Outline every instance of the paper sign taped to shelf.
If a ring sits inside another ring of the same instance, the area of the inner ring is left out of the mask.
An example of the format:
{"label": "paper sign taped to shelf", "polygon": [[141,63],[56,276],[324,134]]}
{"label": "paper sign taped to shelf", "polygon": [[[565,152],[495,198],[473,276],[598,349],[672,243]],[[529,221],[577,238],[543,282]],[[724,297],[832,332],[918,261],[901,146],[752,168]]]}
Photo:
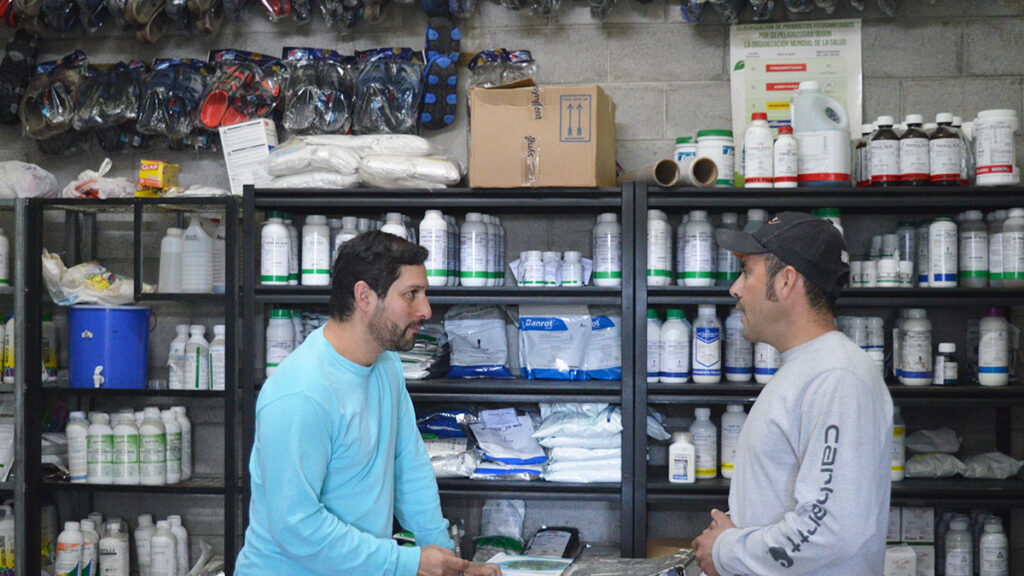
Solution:
{"label": "paper sign taped to shelf", "polygon": [[258,119],[218,128],[222,149],[232,194],[241,196],[244,184],[252,184],[258,186],[269,184],[271,177],[266,169],[267,160],[273,147],[279,145],[274,121],[267,119]]}

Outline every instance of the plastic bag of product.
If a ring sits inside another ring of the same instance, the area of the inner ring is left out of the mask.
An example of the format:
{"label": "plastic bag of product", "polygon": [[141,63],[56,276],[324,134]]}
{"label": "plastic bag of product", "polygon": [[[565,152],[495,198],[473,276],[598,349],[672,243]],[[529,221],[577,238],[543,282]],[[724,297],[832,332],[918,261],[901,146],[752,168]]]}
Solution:
{"label": "plastic bag of product", "polygon": [[417,416],[417,426],[421,433],[428,434],[441,438],[466,438],[466,434],[462,424],[469,412],[465,410],[443,410],[428,413]]}
{"label": "plastic bag of product", "polygon": [[542,465],[547,462],[547,455],[532,435],[535,429],[532,417],[528,414],[519,414],[514,408],[481,411],[475,421],[467,421],[468,425],[480,453],[484,459],[515,467],[520,466]]}
{"label": "plastic bag of product", "polygon": [[434,472],[436,478],[447,478],[470,477],[478,466],[480,459],[470,444],[467,438],[452,438],[424,438],[424,444],[431,461]]}
{"label": "plastic bag of product", "polygon": [[960,440],[954,431],[948,428],[942,428],[934,430],[920,430],[907,436],[905,443],[906,449],[920,453],[946,453],[953,454],[960,450]]}
{"label": "plastic bag of product", "polygon": [[307,189],[330,188],[351,188],[357,186],[359,182],[358,178],[352,174],[343,174],[331,171],[316,170],[275,177],[270,180],[264,187],[269,188],[300,188]]}
{"label": "plastic bag of product", "polygon": [[521,500],[511,500],[489,499],[484,502],[481,512],[481,523],[480,536],[474,539],[475,550],[473,562],[485,562],[499,552],[522,555],[524,542],[522,533],[525,516],[525,502]]}
{"label": "plastic bag of product", "polygon": [[590,415],[577,412],[556,412],[544,419],[539,427],[533,434],[533,438],[556,437],[588,438],[618,435],[622,432],[621,409],[617,406],[609,406],[599,413]]}
{"label": "plastic bag of product", "polygon": [[305,143],[313,145],[341,147],[350,149],[361,156],[376,154],[411,156],[428,156],[433,153],[433,149],[429,141],[419,136],[404,134],[326,135],[305,136],[301,138]]}
{"label": "plastic bag of product", "polygon": [[14,198],[19,197],[42,198],[56,197],[59,189],[55,176],[46,170],[36,165],[19,161],[5,161],[0,163],[0,198]]}
{"label": "plastic bag of product", "polygon": [[311,144],[299,138],[292,138],[276,147],[271,151],[267,161],[267,172],[273,176],[284,176],[314,170],[322,170],[336,172],[342,174],[355,174],[359,166],[360,159],[359,155],[349,149]]}
{"label": "plastic bag of product", "polygon": [[569,446],[552,448],[549,452],[549,463],[574,462],[584,462],[615,459],[621,459],[621,447],[613,448],[584,448]]}
{"label": "plastic bag of product", "polygon": [[458,161],[453,158],[439,157],[412,157],[393,155],[375,155],[364,155],[359,165],[359,180],[367,185],[382,188],[417,188],[438,189],[457,184],[462,178],[462,169]]}
{"label": "plastic bag of product", "polygon": [[620,448],[622,443],[621,434],[617,434],[609,436],[589,437],[551,436],[540,438],[538,441],[542,447],[552,449],[560,447],[571,447],[595,449],[606,448]]}
{"label": "plastic bag of product", "polygon": [[940,478],[949,477],[965,473],[967,468],[963,463],[951,454],[935,453],[928,454],[917,454],[906,460],[906,477]]}
{"label": "plastic bag of product", "polygon": [[114,177],[110,178],[104,177],[112,167],[112,162],[109,158],[105,158],[98,171],[86,170],[79,173],[77,179],[68,184],[61,192],[61,198],[97,198],[101,199],[114,198],[130,198],[135,196],[136,188],[136,183],[125,178]]}
{"label": "plastic bag of product", "polygon": [[143,134],[161,135],[178,142],[184,140],[197,125],[198,108],[207,83],[211,78],[215,69],[213,65],[197,59],[160,59],[155,61],[151,71],[143,81],[136,127]]}
{"label": "plastic bag of product", "polygon": [[418,126],[419,109],[423,88],[423,75],[424,65],[422,53],[406,48],[384,48],[357,53],[360,68],[356,81],[355,111],[353,117],[353,129],[360,134],[415,134]]}
{"label": "plastic bag of product", "polygon": [[146,66],[138,62],[125,63],[120,62],[100,71],[83,81],[77,92],[72,119],[72,126],[77,130],[108,128],[136,120],[139,107],[142,79]]}
{"label": "plastic bag of product", "polygon": [[31,80],[22,97],[19,108],[19,113],[26,135],[37,140],[44,140],[71,130],[74,106],[80,86],[90,74],[85,53],[77,50],[59,60],[41,63],[36,66],[36,74]]}
{"label": "plastic bag of product", "polygon": [[520,305],[519,310],[519,346],[526,377],[530,379],[586,380],[585,359],[591,331],[591,320],[588,308],[583,305]]}
{"label": "plastic bag of product", "polygon": [[601,307],[596,307],[592,310],[591,333],[586,352],[585,363],[585,369],[588,378],[600,380],[622,380],[621,353],[621,316],[617,309]]}
{"label": "plastic bag of product", "polygon": [[[134,281],[130,278],[121,278],[95,261],[82,263],[67,269],[59,255],[53,254],[44,249],[42,257],[42,269],[45,285],[54,303],[63,306],[70,306],[76,304],[98,304],[106,306],[116,306],[132,303],[134,299]],[[142,293],[152,293],[156,291],[156,286],[143,284]]]}
{"label": "plastic bag of product", "polygon": [[593,461],[565,462],[551,463],[546,466],[540,477],[549,482],[591,483],[598,482],[621,482],[621,471],[622,465],[621,458],[615,458]]}
{"label": "plastic bag of product", "polygon": [[342,56],[333,51],[305,48],[285,48],[284,60],[289,72],[287,88],[284,92],[282,119],[282,127],[290,134],[330,133],[347,132],[351,126],[351,118],[354,87],[354,59]]}
{"label": "plastic bag of product", "polygon": [[498,49],[482,51],[473,56],[468,65],[470,72],[469,87],[491,87],[534,78],[537,72],[536,65],[531,53],[526,50],[515,50]]}
{"label": "plastic bag of product", "polygon": [[648,407],[647,412],[647,419],[646,432],[648,436],[657,440],[666,441],[672,438],[665,428],[665,417],[655,409]]}
{"label": "plastic bag of product", "polygon": [[508,344],[503,313],[498,307],[478,305],[475,306],[455,306],[446,311],[444,324],[451,346],[450,368],[448,374],[448,378],[513,378],[508,366]]}
{"label": "plastic bag of product", "polygon": [[543,470],[543,464],[530,465],[524,464],[508,464],[483,458],[477,466],[470,478],[476,480],[522,480],[529,481],[539,479]]}
{"label": "plastic bag of product", "polygon": [[1015,476],[1024,465],[1024,461],[1020,461],[999,452],[989,452],[967,458],[964,462],[966,469],[962,474],[967,478],[990,479],[1002,480]]}
{"label": "plastic bag of product", "polygon": [[586,403],[572,402],[558,402],[548,403],[542,402],[538,404],[542,420],[546,419],[551,415],[556,413],[565,412],[581,414],[595,417],[608,408],[611,404],[603,402]]}

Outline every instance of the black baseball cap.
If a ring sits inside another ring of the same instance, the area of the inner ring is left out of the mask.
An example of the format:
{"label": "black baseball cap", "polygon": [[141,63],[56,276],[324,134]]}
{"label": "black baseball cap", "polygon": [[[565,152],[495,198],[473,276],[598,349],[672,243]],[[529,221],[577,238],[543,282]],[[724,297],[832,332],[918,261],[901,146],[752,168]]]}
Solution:
{"label": "black baseball cap", "polygon": [[792,266],[809,281],[837,297],[849,279],[849,257],[842,234],[830,221],[806,213],[796,212],[782,212],[766,222],[761,228],[752,233],[726,229],[717,229],[716,234],[717,245],[740,255],[771,253],[787,264]]}

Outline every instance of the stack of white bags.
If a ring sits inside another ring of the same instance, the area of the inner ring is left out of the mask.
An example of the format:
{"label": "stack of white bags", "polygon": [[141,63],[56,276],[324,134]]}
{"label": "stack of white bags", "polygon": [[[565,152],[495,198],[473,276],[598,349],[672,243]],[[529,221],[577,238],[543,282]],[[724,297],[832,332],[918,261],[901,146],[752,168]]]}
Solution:
{"label": "stack of white bags", "polygon": [[588,483],[595,482],[621,482],[621,439],[622,425],[620,408],[606,403],[540,403],[542,422],[533,435],[548,452],[548,462],[541,475],[543,479],[552,482]]}

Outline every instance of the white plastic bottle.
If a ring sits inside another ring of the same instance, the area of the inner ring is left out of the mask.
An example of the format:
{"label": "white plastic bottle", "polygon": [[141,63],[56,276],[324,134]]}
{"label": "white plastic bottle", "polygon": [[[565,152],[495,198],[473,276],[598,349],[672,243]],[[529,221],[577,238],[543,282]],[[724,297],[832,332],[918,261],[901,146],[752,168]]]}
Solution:
{"label": "white plastic bottle", "polygon": [[268,378],[282,361],[295,349],[295,333],[291,318],[290,310],[286,309],[274,308],[271,312],[266,332],[266,348],[265,359],[266,375]]}
{"label": "white plastic bottle", "polygon": [[998,308],[991,308],[986,312],[979,325],[978,364],[978,381],[983,386],[1004,386],[1008,383],[1009,365],[1009,325]]}
{"label": "white plastic bottle", "polygon": [[986,287],[988,283],[988,258],[989,254],[987,229],[982,219],[982,213],[978,210],[969,210],[964,213],[964,218],[959,227],[958,247],[959,251],[958,262],[958,281],[960,286],[969,287]]}
{"label": "white plastic bottle", "polygon": [[138,485],[140,481],[139,442],[139,434],[132,415],[121,413],[114,415],[113,444],[113,473],[112,483],[120,485]]}
{"label": "white plastic bottle", "polygon": [[756,342],[754,346],[754,376],[757,383],[762,384],[768,383],[776,373],[781,364],[781,355],[777,349],[769,344],[762,342]]}
{"label": "white plastic bottle", "polygon": [[1008,540],[1003,530],[1001,521],[997,518],[990,518],[985,522],[983,535],[980,540],[980,572],[980,576],[1008,576],[1009,557]]}
{"label": "white plastic bottle", "polygon": [[725,370],[726,380],[730,382],[749,382],[753,374],[753,344],[744,338],[742,320],[744,313],[737,308],[733,308],[730,312],[725,323]]}
{"label": "white plastic bottle", "polygon": [[301,310],[293,309],[288,310],[289,318],[293,326],[294,342],[294,346],[297,347],[301,344],[305,337],[302,315]]}
{"label": "white plastic bottle", "polygon": [[100,538],[95,526],[94,520],[88,519],[84,519],[79,522],[83,540],[82,549],[82,558],[79,573],[82,576],[96,576],[98,569],[98,547]]}
{"label": "white plastic bottle", "polygon": [[109,424],[110,420],[108,414],[100,413],[95,416],[95,421],[88,426],[88,482],[92,484],[111,484],[113,480],[113,431]]}
{"label": "white plastic bottle", "polygon": [[929,287],[929,268],[930,264],[929,249],[929,239],[930,221],[925,220],[919,223],[916,229],[916,243],[917,253],[915,266],[917,270],[918,278],[918,287]]}
{"label": "white plastic bottle", "polygon": [[[559,283],[559,272],[562,261],[562,253],[557,251],[543,251],[544,278],[544,286],[557,286]],[[497,276],[494,277],[495,285],[497,285]]]}
{"label": "white plastic bottle", "polygon": [[696,449],[693,443],[691,432],[673,432],[673,441],[669,448],[668,460],[669,464],[669,483],[694,483],[696,479]]}
{"label": "white plastic bottle", "polygon": [[717,429],[710,419],[710,408],[701,407],[695,409],[695,420],[691,425],[689,430],[691,434],[696,451],[696,471],[695,475],[697,479],[712,479],[718,477],[718,460]]}
{"label": "white plastic bottle", "polygon": [[311,286],[329,286],[331,281],[331,241],[330,230],[324,215],[308,215],[305,220],[302,230],[302,243],[300,277],[301,284]]}
{"label": "white plastic bottle", "polygon": [[448,226],[448,273],[447,286],[457,286],[459,279],[459,269],[460,244],[459,240],[460,234],[458,226],[454,216],[446,215],[444,218]]}
{"label": "white plastic bottle", "polygon": [[300,252],[301,241],[298,230],[294,224],[291,214],[286,213],[282,213],[282,221],[288,232],[289,236],[288,280],[288,285],[299,285]]}
{"label": "white plastic bottle", "polygon": [[594,285],[602,287],[618,287],[622,285],[622,232],[615,213],[602,213],[598,217],[592,233],[593,247],[593,271]]}
{"label": "white plastic bottle", "polygon": [[205,327],[201,325],[190,325],[190,336],[185,349],[185,372],[184,389],[193,390],[210,390],[209,344],[205,339]]}
{"label": "white plastic bottle", "polygon": [[715,306],[702,304],[698,306],[698,315],[693,324],[693,334],[691,368],[694,384],[718,384],[721,379],[721,338],[722,326],[715,313]]}
{"label": "white plastic bottle", "polygon": [[185,576],[190,567],[188,533],[182,523],[182,519],[180,515],[169,515],[167,519],[172,533],[175,537],[176,543],[176,558],[178,570],[178,576]]}
{"label": "white plastic bottle", "polygon": [[158,291],[164,293],[172,293],[181,292],[182,252],[182,238],[184,230],[180,228],[170,227],[161,241],[158,283]]}
{"label": "white plastic bottle", "polygon": [[419,226],[419,244],[428,250],[428,256],[424,263],[427,273],[428,285],[436,287],[445,286],[448,280],[449,268],[448,224],[440,210],[427,210]]}
{"label": "white plastic bottle", "polygon": [[893,413],[892,443],[891,450],[891,480],[894,482],[902,481],[905,477],[905,468],[906,452],[905,448],[906,428],[905,423],[900,414],[900,406],[893,406]]}
{"label": "white plastic bottle", "polygon": [[385,216],[385,224],[379,229],[383,232],[389,233],[404,239],[409,240],[408,235],[403,221],[402,214],[395,212],[388,212]]}
{"label": "white plastic bottle", "polygon": [[1003,226],[1008,215],[1008,210],[996,210],[987,216],[989,227],[989,285],[992,287],[999,287],[1003,286],[1002,278],[1003,272],[1003,260],[1002,253],[1003,249],[1002,232]]}
{"label": "white plastic bottle", "polygon": [[707,212],[702,210],[692,210],[689,214],[689,219],[685,231],[685,259],[684,280],[685,286],[692,286],[705,287],[714,285],[713,246],[713,228],[708,219]]}
{"label": "white plastic bottle", "polygon": [[487,228],[479,212],[469,212],[466,217],[460,231],[460,282],[462,286],[473,287],[482,287],[487,285],[488,275],[488,253]]}
{"label": "white plastic bottle", "polygon": [[75,521],[65,521],[64,529],[57,538],[57,551],[54,566],[54,571],[57,576],[75,576],[80,574],[84,541],[79,522]]}
{"label": "white plastic bottle", "polygon": [[1024,287],[1024,208],[1013,208],[1008,211],[1007,217],[1002,226],[1002,287]]}
{"label": "white plastic bottle", "polygon": [[794,188],[798,186],[798,172],[799,166],[798,145],[791,126],[781,126],[778,131],[778,136],[773,147],[773,183],[775,188]]}
{"label": "white plastic bottle", "polygon": [[189,225],[182,236],[182,252],[181,291],[185,293],[209,293],[213,291],[212,261],[212,246],[213,242],[202,226],[202,217],[192,214]]}
{"label": "white plastic bottle", "polygon": [[167,468],[166,464],[167,448],[166,430],[160,416],[160,408],[146,407],[144,419],[139,429],[140,447],[139,451],[140,471],[140,485],[163,485],[167,483]]}
{"label": "white plastic bottle", "polygon": [[928,279],[929,287],[936,288],[957,287],[958,250],[957,241],[957,226],[950,218],[940,217],[933,220],[929,227],[929,274]]}
{"label": "white plastic bottle", "polygon": [[545,286],[543,252],[539,250],[528,250],[525,255],[525,259],[522,263],[522,272],[519,283],[520,286],[535,287],[541,287]]}
{"label": "white plastic bottle", "polygon": [[683,214],[679,224],[676,228],[675,243],[675,284],[678,286],[685,286],[685,280],[686,258],[685,252],[686,248],[686,228],[689,221],[689,214]]}
{"label": "white plastic bottle", "polygon": [[973,551],[972,536],[968,529],[967,517],[958,514],[950,522],[949,529],[946,534],[945,545],[946,555],[944,560],[946,576],[973,576]]}
{"label": "white plastic bottle", "polygon": [[[717,285],[724,286],[731,286],[740,275],[741,267],[739,259],[734,253],[720,246],[717,246],[716,272],[715,276]],[[735,230],[739,230],[738,223],[738,214],[734,212],[726,212],[721,215],[720,229]]]}
{"label": "white plastic bottle", "polygon": [[924,386],[932,383],[932,344],[931,323],[927,318],[925,309],[907,309],[901,328],[900,360],[900,371],[899,378],[901,383],[908,386]]}
{"label": "white plastic bottle", "polygon": [[161,520],[156,523],[156,530],[150,542],[150,576],[178,576],[177,557],[177,546],[175,537],[171,531],[169,521]]}
{"label": "white plastic bottle", "polygon": [[151,576],[150,564],[151,558],[151,541],[156,531],[151,514],[143,514],[138,516],[137,527],[134,533],[134,537],[136,548],[136,555],[139,568],[140,576]]}
{"label": "white plastic bottle", "polygon": [[576,287],[583,286],[583,269],[581,261],[582,255],[579,251],[566,251],[564,254],[564,260],[561,267],[561,286],[567,286]]}
{"label": "white plastic bottle", "polygon": [[671,284],[672,278],[672,261],[671,257],[672,237],[672,232],[665,213],[660,210],[650,209],[648,213],[647,226],[647,286],[667,286]]}
{"label": "white plastic bottle", "polygon": [[68,458],[71,483],[84,483],[88,481],[88,433],[89,425],[84,411],[74,411],[69,414],[69,418],[65,432],[68,449]]}
{"label": "white plastic bottle", "polygon": [[497,234],[496,238],[497,276],[495,286],[503,286],[505,282],[505,272],[506,232],[501,222],[500,218],[496,216],[492,216],[492,221],[495,226],[495,230]]}
{"label": "white plastic bottle", "polygon": [[743,143],[744,149],[744,188],[773,188],[773,136],[772,131],[767,122],[767,114],[763,112],[753,112],[751,119],[751,124],[746,130]]}
{"label": "white plastic bottle", "polygon": [[660,382],[661,363],[661,325],[659,320],[657,311],[653,309],[647,309],[647,335],[646,370],[647,374],[646,379],[647,383],[656,383]]}
{"label": "white plastic bottle", "polygon": [[339,247],[359,234],[357,227],[358,218],[347,216],[340,219],[342,226],[334,235],[332,239],[332,247],[331,266],[333,270],[333,264],[336,259]]}
{"label": "white plastic bottle", "polygon": [[674,384],[686,383],[689,379],[690,373],[690,352],[691,328],[682,309],[668,309],[666,313],[666,320],[660,329],[660,382]]}
{"label": "white plastic bottle", "polygon": [[881,369],[884,365],[885,353],[885,347],[884,320],[880,317],[868,317],[866,321],[867,339],[867,346],[866,350],[868,354],[876,363]]}
{"label": "white plastic bottle", "polygon": [[188,419],[185,406],[178,405],[171,407],[171,411],[174,413],[181,430],[181,481],[188,481],[192,476],[192,456],[193,452],[192,433],[192,428],[190,420]]}
{"label": "white plastic bottle", "polygon": [[212,246],[211,270],[212,278],[212,288],[214,293],[223,294],[226,288],[226,272],[225,268],[226,250],[226,226],[222,219],[217,220],[211,220],[217,224],[214,232]]}
{"label": "white plastic bottle", "polygon": [[121,527],[119,523],[108,523],[106,527],[106,533],[100,540],[98,549],[99,561],[99,576],[129,576],[129,552],[130,548],[127,536],[121,532]]}
{"label": "white plastic bottle", "polygon": [[794,133],[799,145],[799,170],[801,186],[849,186],[850,174],[850,160],[849,149],[850,137],[849,118],[845,109],[841,103],[821,92],[820,84],[816,81],[802,81],[791,101],[790,108]]}
{"label": "white plastic bottle", "polygon": [[166,455],[165,459],[166,473],[166,484],[175,484],[181,481],[181,447],[182,441],[181,428],[174,413],[170,409],[161,411],[160,416],[165,429],[166,447]]}
{"label": "white plastic bottle", "polygon": [[225,325],[221,324],[213,325],[214,338],[209,345],[210,390],[224,390],[226,381],[225,364],[225,352],[226,348],[225,333]]}
{"label": "white plastic bottle", "polygon": [[261,231],[261,251],[260,260],[262,285],[287,285],[291,250],[291,241],[288,229],[283,222],[282,213],[275,211],[270,211]]}
{"label": "white plastic bottle", "polygon": [[723,478],[732,478],[735,465],[740,435],[747,416],[741,404],[728,404],[721,421],[721,470]]}
{"label": "white plastic bottle", "polygon": [[487,286],[495,286],[497,278],[497,231],[493,221],[493,217],[488,214],[483,214],[482,219],[487,231],[486,233],[487,247],[486,251],[487,261]]}
{"label": "white plastic bottle", "polygon": [[170,344],[167,364],[168,368],[168,388],[174,390],[185,388],[185,374],[186,348],[189,338],[188,331],[190,326],[186,324],[179,324],[175,326],[176,336]]}

